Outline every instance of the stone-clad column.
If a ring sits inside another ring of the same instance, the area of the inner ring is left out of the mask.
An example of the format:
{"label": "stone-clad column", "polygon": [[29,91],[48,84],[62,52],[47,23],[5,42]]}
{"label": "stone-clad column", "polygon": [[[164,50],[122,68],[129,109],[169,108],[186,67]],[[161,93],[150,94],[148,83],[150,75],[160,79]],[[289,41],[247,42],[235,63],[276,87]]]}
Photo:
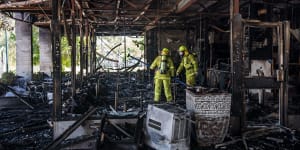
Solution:
{"label": "stone-clad column", "polygon": [[40,54],[40,72],[43,72],[51,76],[51,73],[53,69],[52,64],[52,59],[51,42],[51,34],[49,29],[43,28],[39,28],[39,36]]}
{"label": "stone-clad column", "polygon": [[[32,42],[31,44],[32,38],[32,25],[28,23],[16,20],[15,23],[16,43],[16,73],[17,75],[25,77],[27,79],[31,79],[32,77],[32,73],[33,69],[32,64]],[[21,14],[16,14],[19,15]]]}

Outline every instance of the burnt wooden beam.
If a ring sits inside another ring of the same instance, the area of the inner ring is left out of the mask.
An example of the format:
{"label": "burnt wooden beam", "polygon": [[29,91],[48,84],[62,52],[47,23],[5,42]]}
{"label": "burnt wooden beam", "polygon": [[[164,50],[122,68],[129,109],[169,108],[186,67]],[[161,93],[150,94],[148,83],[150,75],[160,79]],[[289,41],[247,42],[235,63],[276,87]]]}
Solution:
{"label": "burnt wooden beam", "polygon": [[51,27],[52,45],[53,65],[53,69],[54,89],[54,99],[53,104],[54,110],[53,115],[54,115],[53,119],[56,120],[60,120],[61,116],[62,107],[61,96],[61,58],[60,39],[60,34],[59,15],[60,11],[59,8],[60,4],[60,0],[53,0],[52,3],[52,14]]}
{"label": "burnt wooden beam", "polygon": [[8,7],[4,7],[0,8],[1,11],[10,12],[31,12],[36,13],[40,12],[38,13],[43,13],[43,11],[47,13],[51,13],[51,8],[47,7],[34,7],[30,6],[22,7],[18,7],[6,6]]}
{"label": "burnt wooden beam", "polygon": [[236,0],[231,0],[230,9],[231,17],[230,15],[231,20],[230,41],[230,50],[231,66],[232,78],[231,76],[232,86],[232,100],[231,111],[233,116],[241,118],[240,119],[240,127],[241,125],[240,132],[244,126],[244,122],[245,120],[244,116],[245,110],[244,112],[245,107],[243,103],[244,101],[242,86],[243,82],[243,69],[242,50],[243,46],[242,41],[242,33],[243,29],[242,24],[242,17],[239,13],[235,7],[237,7]]}
{"label": "burnt wooden beam", "polygon": [[96,58],[97,46],[96,48],[97,44],[97,37],[95,31],[96,33],[96,29],[94,29],[93,34],[94,43],[93,41],[94,48],[93,59],[94,73],[96,72],[96,62],[97,56]]}
{"label": "burnt wooden beam", "polygon": [[7,85],[2,83],[0,83],[0,85],[1,87],[10,91],[15,95],[18,99],[19,100],[23,103],[27,105],[29,108],[34,109],[34,107],[27,102],[27,101],[23,99],[21,95],[16,92],[15,89],[14,89]]}
{"label": "burnt wooden beam", "polygon": [[[33,24],[39,26],[50,26],[51,22],[52,21],[36,21],[38,22],[34,22]],[[66,19],[65,21],[61,20],[63,21],[60,21],[60,25],[64,25],[66,21],[67,23],[67,25],[71,25],[72,23],[72,19]],[[75,24],[77,25],[81,25],[81,23],[80,19],[75,19]]]}
{"label": "burnt wooden beam", "polygon": [[283,36],[284,48],[283,52],[284,58],[283,64],[284,76],[284,80],[283,84],[284,88],[283,94],[284,92],[283,100],[280,101],[281,104],[280,109],[280,124],[284,126],[287,126],[288,124],[288,94],[289,88],[288,90],[289,72],[289,65],[290,47],[290,22],[288,21],[284,21],[283,24]]}
{"label": "burnt wooden beam", "polygon": [[[101,13],[105,12],[110,13],[115,12],[115,8],[100,8],[94,9],[96,8],[92,8],[90,9],[82,9],[85,10],[87,12],[103,12]],[[142,10],[137,9],[133,9],[126,8],[122,9],[127,12],[131,12],[136,13],[140,12]],[[154,9],[150,7],[147,11],[148,12],[153,13],[157,13],[157,9]],[[160,13],[169,13],[169,11],[167,10],[160,10]]]}
{"label": "burnt wooden beam", "polygon": [[151,4],[152,0],[148,0],[145,5],[145,7],[144,7],[142,12],[132,21],[135,22],[140,19],[141,16],[145,16],[144,15],[149,8]]}
{"label": "burnt wooden beam", "polygon": [[114,22],[118,22],[117,21],[119,18],[119,14],[120,4],[120,0],[117,0],[117,2],[115,12],[115,17]]}
{"label": "burnt wooden beam", "polygon": [[94,107],[91,107],[91,108],[77,120],[69,127],[60,135],[44,148],[42,149],[47,150],[52,150],[56,149],[59,144],[65,139],[73,133],[78,127],[94,113],[98,109]]}
{"label": "burnt wooden beam", "polygon": [[145,30],[147,31],[152,29],[155,28],[157,23],[160,19],[169,15],[177,9],[178,3],[181,1],[176,2],[176,3],[172,8],[167,11],[168,12],[162,15],[157,15],[153,21],[149,23],[145,26]]}
{"label": "burnt wooden beam", "polygon": [[131,2],[128,0],[124,0],[127,4],[135,9],[136,9],[140,8],[135,4]]}
{"label": "burnt wooden beam", "polygon": [[3,8],[9,7],[13,7],[13,6],[15,7],[19,7],[29,5],[42,4],[40,3],[48,2],[48,0],[29,0],[25,1],[17,2],[5,3],[0,5],[0,9]]}
{"label": "burnt wooden beam", "polygon": [[85,48],[84,52],[85,56],[84,55],[85,59],[85,62],[86,76],[88,75],[89,71],[88,72],[89,60],[89,42],[88,44],[89,40],[89,24],[88,19],[85,19],[85,41],[86,39],[85,44]]}
{"label": "burnt wooden beam", "polygon": [[177,6],[176,13],[180,13],[184,11],[189,7],[196,2],[198,1],[196,0],[181,0],[178,4]]}
{"label": "burnt wooden beam", "polygon": [[77,54],[76,49],[76,32],[75,15],[76,15],[75,12],[76,11],[75,8],[75,0],[71,0],[71,8],[72,6],[71,15],[72,23],[71,30],[72,36],[71,40],[72,38],[72,42],[71,46],[72,44],[71,61],[71,70],[72,74],[71,78],[72,86],[72,98],[73,96],[73,99],[76,94],[76,52]]}
{"label": "burnt wooden beam", "polygon": [[91,44],[91,52],[90,57],[91,55],[90,62],[90,67],[91,69],[90,68],[91,71],[89,72],[94,73],[95,71],[96,65],[95,61],[96,63],[96,37],[95,30],[93,27],[91,30],[90,42]]}
{"label": "burnt wooden beam", "polygon": [[68,45],[71,46],[71,42],[70,31],[69,33],[70,30],[66,20],[66,18],[63,8],[61,11],[63,23],[64,29],[64,35],[67,37]]}
{"label": "burnt wooden beam", "polygon": [[82,17],[87,17],[85,12],[81,5],[80,4],[78,0],[75,0],[75,3],[78,10],[80,10],[80,13],[84,16]]}
{"label": "burnt wooden beam", "polygon": [[[80,80],[82,85],[83,80],[83,76],[84,60],[83,47],[83,43],[84,37],[83,39],[84,33],[83,29],[84,25],[84,24],[81,20],[80,31]],[[79,14],[81,19],[82,21],[82,13]]]}

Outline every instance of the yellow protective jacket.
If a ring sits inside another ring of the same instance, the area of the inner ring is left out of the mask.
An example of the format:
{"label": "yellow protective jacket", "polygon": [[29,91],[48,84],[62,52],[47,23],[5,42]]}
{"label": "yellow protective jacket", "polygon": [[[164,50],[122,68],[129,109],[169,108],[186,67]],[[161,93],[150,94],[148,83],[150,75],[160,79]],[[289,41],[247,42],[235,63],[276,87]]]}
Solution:
{"label": "yellow protective jacket", "polygon": [[157,56],[153,62],[150,67],[151,70],[156,69],[155,74],[155,79],[170,79],[170,77],[174,77],[174,65],[172,59],[169,57],[167,57],[167,66],[168,70],[166,74],[161,74],[159,70],[159,68],[161,61],[161,57],[163,56]]}
{"label": "yellow protective jacket", "polygon": [[195,83],[195,78],[198,71],[198,65],[196,60],[192,54],[186,53],[183,57],[179,66],[176,72],[176,74],[180,74],[184,67],[186,72],[185,75],[186,73],[186,83],[189,85],[194,85]]}

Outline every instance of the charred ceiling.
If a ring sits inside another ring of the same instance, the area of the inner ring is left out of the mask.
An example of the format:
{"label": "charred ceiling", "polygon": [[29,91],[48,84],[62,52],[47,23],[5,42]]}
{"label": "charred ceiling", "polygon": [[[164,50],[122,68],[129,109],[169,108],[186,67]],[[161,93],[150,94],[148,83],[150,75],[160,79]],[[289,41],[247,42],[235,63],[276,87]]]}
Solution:
{"label": "charred ceiling", "polygon": [[[229,10],[229,0],[224,0],[220,1],[216,0],[147,0],[143,1],[139,0],[109,0],[105,1],[93,0],[62,0],[60,5],[61,15],[60,21],[62,25],[71,24],[72,12],[75,16],[75,24],[80,25],[86,21],[82,20],[88,20],[90,26],[99,35],[138,35],[143,33],[146,31],[157,27],[161,29],[167,28],[176,29],[182,29],[195,24],[194,22],[200,19],[207,19],[213,24],[222,28],[228,28]],[[0,8],[1,12],[13,18],[30,22],[35,25],[49,28],[52,16],[51,11],[51,0],[29,0],[25,1],[15,0],[2,0],[0,3]],[[251,8],[252,9],[257,9],[257,15],[262,15],[266,12],[265,8],[273,8],[268,10],[274,12],[274,14],[281,13],[289,8],[299,8],[300,2],[296,0],[240,0],[240,11],[245,18],[250,18],[250,4],[257,7]],[[13,13],[22,13],[24,17],[20,18],[15,18]]]}

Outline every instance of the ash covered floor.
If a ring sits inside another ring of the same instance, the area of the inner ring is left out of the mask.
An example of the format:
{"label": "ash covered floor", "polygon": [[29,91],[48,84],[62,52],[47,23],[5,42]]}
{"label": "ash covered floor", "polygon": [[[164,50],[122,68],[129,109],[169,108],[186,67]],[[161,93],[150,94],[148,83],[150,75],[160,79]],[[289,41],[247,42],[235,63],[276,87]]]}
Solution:
{"label": "ash covered floor", "polygon": [[[248,119],[247,123],[252,128],[243,132],[241,136],[235,136],[230,134],[232,126],[229,127],[228,133],[225,138],[224,142],[210,147],[198,147],[195,134],[191,134],[191,149],[241,150],[245,149],[254,150],[267,150],[271,149],[286,150],[296,150],[300,148],[299,140],[300,136],[299,131],[289,129],[285,127],[277,126],[277,115],[278,106],[274,105],[274,101],[270,100],[263,106],[252,101],[248,103]],[[86,95],[86,89],[77,95],[85,95],[80,97],[81,101],[77,101],[78,107],[69,110],[67,106],[63,108],[66,116],[71,111],[84,112],[89,106],[94,105],[98,107],[98,113],[106,113],[116,117],[125,118],[136,113],[141,114],[145,112],[148,104],[152,103],[153,92],[151,82],[147,81],[143,78],[135,74],[130,75],[126,74],[109,74],[111,75],[101,76],[101,88],[103,93],[100,97],[103,101],[87,96]],[[25,150],[42,149],[47,145],[53,141],[53,129],[51,125],[51,106],[44,102],[33,104],[34,109],[30,109],[25,105],[20,103],[20,107],[0,108],[0,149],[11,150]],[[143,128],[144,124],[140,122],[136,124],[131,124],[119,125],[124,131],[135,137],[128,138],[113,126],[107,123],[102,132],[106,133],[105,140],[98,144],[99,149],[137,149],[140,145],[140,149],[152,149],[143,143],[143,136],[134,133],[136,128]],[[60,145],[61,148],[78,143],[81,141],[93,139],[99,139],[100,135],[95,131],[92,135],[63,141]],[[185,99],[184,88],[180,87],[177,90],[177,102],[176,106],[185,108]],[[119,89],[123,89],[119,91],[119,102],[116,109],[114,109],[114,100],[115,92]],[[128,114],[121,116],[120,113],[116,115],[114,112],[121,112]],[[70,105],[66,99],[64,105]],[[139,144],[136,143],[138,138]]]}

